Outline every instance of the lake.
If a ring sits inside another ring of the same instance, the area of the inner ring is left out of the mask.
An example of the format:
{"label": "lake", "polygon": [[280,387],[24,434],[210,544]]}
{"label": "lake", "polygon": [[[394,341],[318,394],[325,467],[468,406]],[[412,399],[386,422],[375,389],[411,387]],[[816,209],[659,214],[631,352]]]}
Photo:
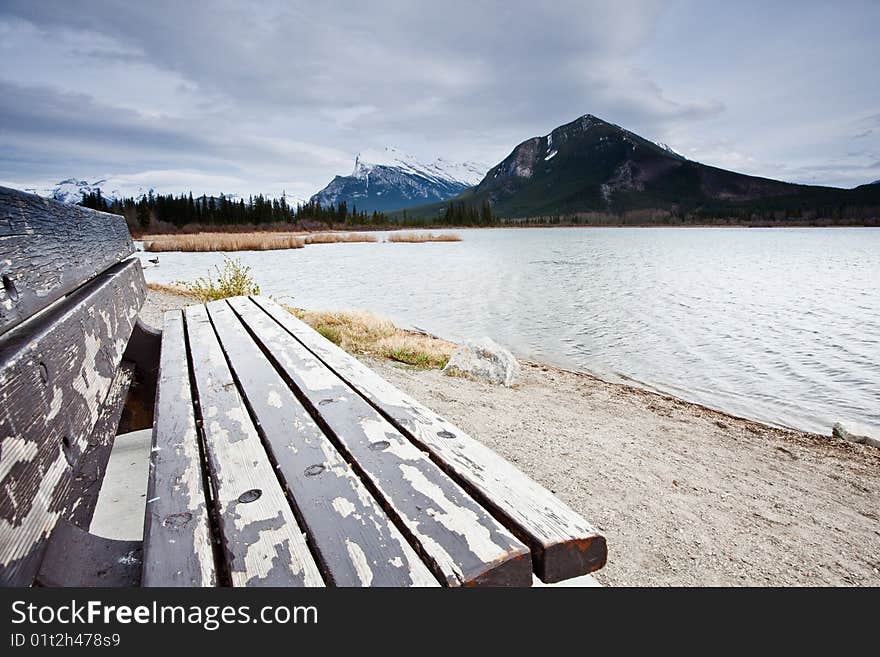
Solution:
{"label": "lake", "polygon": [[[264,293],[309,309],[364,309],[456,341],[487,335],[512,350],[517,356],[593,373],[611,380],[627,380],[735,414],[775,424],[828,433],[835,420],[850,419],[880,428],[880,228],[749,229],[745,228],[552,228],[459,230],[462,243],[312,245],[296,250],[233,254],[251,268]],[[167,283],[203,276],[224,259],[219,253],[161,253],[159,266],[145,270],[147,281]]]}

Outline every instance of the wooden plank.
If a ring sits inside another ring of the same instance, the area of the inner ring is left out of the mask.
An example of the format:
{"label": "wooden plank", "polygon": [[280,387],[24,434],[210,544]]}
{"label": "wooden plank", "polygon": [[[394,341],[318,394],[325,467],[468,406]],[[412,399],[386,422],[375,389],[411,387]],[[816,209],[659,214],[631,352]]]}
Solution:
{"label": "wooden plank", "polygon": [[442,582],[448,585],[507,585],[530,586],[532,574],[528,548],[519,541],[418,449],[268,315],[248,298],[238,297],[228,301],[295,388],[309,411],[389,513],[393,515]]}
{"label": "wooden plank", "polygon": [[101,409],[100,415],[89,437],[83,454],[76,466],[68,494],[68,508],[65,514],[67,520],[83,530],[88,531],[96,506],[120,419],[126,399],[126,395],[134,375],[134,364],[122,362],[118,370]]}
{"label": "wooden plank", "polygon": [[308,413],[248,333],[225,300],[206,305],[224,351],[262,436],[291,499],[328,582],[337,586],[438,586],[439,583]]}
{"label": "wooden plank", "polygon": [[72,467],[80,458],[114,377],[146,291],[140,264],[133,260],[110,269],[36,318],[0,337],[0,584],[27,585],[32,579],[48,534],[65,509]]}
{"label": "wooden plank", "polygon": [[0,187],[0,294],[0,334],[12,328],[134,252],[134,247],[123,217],[58,202],[5,187]]}
{"label": "wooden plank", "polygon": [[205,448],[216,504],[220,538],[231,583],[236,586],[323,586],[324,582],[267,454],[234,381],[205,307],[200,305],[185,308],[188,341],[201,414]]}
{"label": "wooden plank", "polygon": [[144,530],[144,560],[142,582],[146,587],[163,586],[208,587],[217,585],[217,577],[192,393],[182,311],[165,312],[156,407],[153,428]]}
{"label": "wooden plank", "polygon": [[429,452],[434,460],[483,504],[517,536],[531,547],[536,574],[545,582],[554,582],[595,571],[605,564],[607,551],[605,538],[578,513],[493,451],[392,385],[269,299],[259,296],[255,301],[324,363],[349,384],[417,445]]}

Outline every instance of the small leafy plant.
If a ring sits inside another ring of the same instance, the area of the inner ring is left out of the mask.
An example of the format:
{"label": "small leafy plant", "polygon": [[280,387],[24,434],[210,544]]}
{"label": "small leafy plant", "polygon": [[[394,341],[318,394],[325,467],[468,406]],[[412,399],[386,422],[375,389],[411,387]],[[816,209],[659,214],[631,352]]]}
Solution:
{"label": "small leafy plant", "polygon": [[177,281],[173,284],[181,287],[194,297],[203,302],[213,301],[230,297],[245,295],[260,295],[259,285],[255,282],[251,273],[251,268],[243,264],[237,259],[233,259],[226,256],[222,267],[214,266],[217,273],[216,281],[212,276],[201,277],[192,282]]}

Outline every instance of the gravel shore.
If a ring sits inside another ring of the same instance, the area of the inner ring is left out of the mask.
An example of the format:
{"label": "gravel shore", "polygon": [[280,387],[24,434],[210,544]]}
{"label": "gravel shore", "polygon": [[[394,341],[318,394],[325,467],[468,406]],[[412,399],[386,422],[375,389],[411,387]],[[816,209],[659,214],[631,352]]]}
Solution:
{"label": "gravel shore", "polygon": [[[880,585],[880,450],[810,433],[769,427],[667,396],[540,364],[522,363],[522,381],[512,389],[372,359],[365,360],[379,374],[504,456],[575,508],[607,534],[609,549],[608,564],[595,578],[606,585],[779,585]],[[192,302],[184,297],[151,291],[141,315],[150,324],[160,326],[162,311]]]}

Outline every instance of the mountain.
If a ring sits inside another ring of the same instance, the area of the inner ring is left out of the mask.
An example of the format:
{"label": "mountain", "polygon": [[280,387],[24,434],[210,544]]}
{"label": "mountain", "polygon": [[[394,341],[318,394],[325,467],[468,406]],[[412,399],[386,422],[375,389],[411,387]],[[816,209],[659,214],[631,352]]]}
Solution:
{"label": "mountain", "polygon": [[[73,178],[60,181],[57,185],[46,188],[28,188],[24,190],[48,198],[71,204],[80,202],[84,194],[96,193],[100,190],[102,196],[109,202],[119,199],[130,194],[124,194],[106,179],[102,179],[90,182]],[[146,194],[148,190],[140,192],[140,196]]]}
{"label": "mountain", "polygon": [[[732,172],[692,161],[663,144],[655,143],[623,128],[588,114],[555,129],[545,136],[534,137],[521,143],[503,160],[491,169],[477,186],[462,193],[457,199],[476,205],[489,201],[496,216],[504,217],[547,217],[591,212],[612,213],[646,210],[662,210],[667,215],[693,213],[746,217],[756,208],[764,212],[815,210],[822,216],[830,206],[856,204],[862,213],[866,204],[880,208],[880,189],[866,185],[850,190],[794,184]],[[415,216],[437,216],[443,206],[437,205],[414,210]]]}
{"label": "mountain", "polygon": [[[155,195],[170,193],[151,186],[147,187],[108,179],[99,179],[92,182],[75,178],[68,178],[53,186],[41,188],[24,188],[25,191],[70,204],[80,203],[84,195],[96,193],[100,190],[102,197],[110,203],[127,198],[133,198],[137,200],[151,193]],[[305,203],[305,199],[284,194],[288,204],[293,207]],[[247,203],[247,198],[237,194],[223,194],[227,200],[238,201],[243,198]],[[263,194],[264,198],[271,200],[275,198],[281,199],[281,195]],[[206,196],[219,202],[220,194],[210,194]],[[202,193],[192,190],[196,198],[202,197]],[[178,196],[181,192],[176,190],[173,195]]]}
{"label": "mountain", "polygon": [[359,211],[390,211],[452,198],[482,180],[486,168],[474,163],[455,163],[439,158],[430,163],[424,163],[412,156],[392,148],[386,148],[382,151],[365,151],[357,156],[353,171],[350,176],[337,176],[323,189],[311,197],[311,201],[326,206],[344,201],[349,207],[356,206]]}

